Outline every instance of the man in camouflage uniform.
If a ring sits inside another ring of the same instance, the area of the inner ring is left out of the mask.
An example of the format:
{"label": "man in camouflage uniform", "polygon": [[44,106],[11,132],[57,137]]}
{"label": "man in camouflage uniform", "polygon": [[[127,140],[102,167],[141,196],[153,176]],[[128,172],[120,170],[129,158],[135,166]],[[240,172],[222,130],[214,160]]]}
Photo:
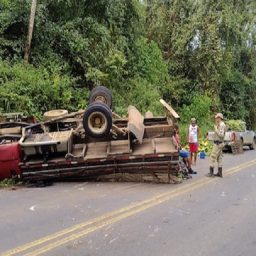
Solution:
{"label": "man in camouflage uniform", "polygon": [[[210,173],[207,175],[211,177],[215,176],[222,177],[223,177],[222,172],[222,162],[223,152],[222,152],[224,145],[224,137],[226,129],[226,126],[222,119],[224,119],[222,113],[217,113],[215,117],[214,134],[214,142],[212,151],[210,157]],[[218,168],[218,173],[214,175],[214,166],[215,162],[217,162]]]}

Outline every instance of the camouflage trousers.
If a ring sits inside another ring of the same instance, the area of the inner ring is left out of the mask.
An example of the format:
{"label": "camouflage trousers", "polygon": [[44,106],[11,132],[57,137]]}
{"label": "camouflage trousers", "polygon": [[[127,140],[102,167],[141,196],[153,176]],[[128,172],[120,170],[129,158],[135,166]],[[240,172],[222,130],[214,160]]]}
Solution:
{"label": "camouflage trousers", "polygon": [[213,148],[210,156],[210,166],[213,167],[214,167],[215,163],[217,162],[218,167],[222,167],[223,150],[224,144],[225,143],[220,143],[222,144],[213,144]]}

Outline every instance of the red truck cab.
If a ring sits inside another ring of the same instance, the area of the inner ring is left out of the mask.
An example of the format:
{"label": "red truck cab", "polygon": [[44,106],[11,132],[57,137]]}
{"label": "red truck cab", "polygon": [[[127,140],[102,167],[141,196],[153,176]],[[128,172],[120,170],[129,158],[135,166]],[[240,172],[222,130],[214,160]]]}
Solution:
{"label": "red truck cab", "polygon": [[21,153],[19,144],[16,141],[15,143],[3,144],[0,145],[0,179],[10,178],[15,176],[19,176],[21,172],[20,169],[19,165],[20,161],[20,155]]}

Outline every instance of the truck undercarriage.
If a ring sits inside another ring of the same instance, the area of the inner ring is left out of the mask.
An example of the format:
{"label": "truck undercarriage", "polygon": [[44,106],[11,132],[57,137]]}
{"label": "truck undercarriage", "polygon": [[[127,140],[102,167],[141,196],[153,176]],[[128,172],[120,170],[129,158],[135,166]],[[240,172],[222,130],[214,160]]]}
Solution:
{"label": "truck undercarriage", "polygon": [[[173,141],[173,125],[179,117],[175,111],[163,100],[160,100],[165,110],[166,115],[162,117],[145,117],[133,106],[128,106],[128,114],[127,118],[121,118],[110,109],[112,105],[112,96],[107,88],[101,86],[98,90],[93,90],[90,104],[86,110],[68,114],[64,111],[56,110],[47,114],[47,120],[41,123],[32,124],[22,128],[22,133],[19,143],[21,151],[21,159],[19,165],[21,176],[24,180],[76,179],[97,180],[148,181],[174,183],[179,172],[179,153]],[[56,113],[62,113],[61,116],[56,116]]]}

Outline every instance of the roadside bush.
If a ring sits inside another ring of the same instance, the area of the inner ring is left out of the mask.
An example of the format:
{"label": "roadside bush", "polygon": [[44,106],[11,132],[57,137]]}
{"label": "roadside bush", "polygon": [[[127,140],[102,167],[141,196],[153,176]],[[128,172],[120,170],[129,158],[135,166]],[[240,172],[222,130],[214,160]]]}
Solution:
{"label": "roadside bush", "polygon": [[18,111],[27,114],[33,114],[40,117],[43,112],[53,109],[64,108],[70,110],[75,110],[79,107],[84,107],[86,102],[87,92],[78,89],[74,90],[72,86],[74,80],[67,75],[64,75],[56,71],[52,73],[41,67],[36,68],[31,65],[25,65],[22,63],[18,63],[11,65],[5,62],[0,62],[0,111],[5,112],[13,112]]}
{"label": "roadside bush", "polygon": [[16,181],[13,179],[5,179],[1,181],[0,182],[0,188],[3,188],[12,186],[16,184]]}
{"label": "roadside bush", "polygon": [[134,49],[132,49],[133,53],[132,57],[130,61],[131,68],[134,74],[147,80],[151,84],[155,86],[159,90],[161,90],[161,87],[165,85],[168,78],[168,70],[167,65],[163,58],[162,52],[158,46],[154,41],[150,41],[144,37],[140,37],[135,43]]}
{"label": "roadside bush", "polygon": [[190,123],[190,121],[192,117],[196,118],[198,123],[207,122],[209,125],[211,122],[211,111],[212,99],[206,95],[201,95],[197,94],[193,99],[191,105],[184,105],[180,110],[180,116],[182,116],[182,122],[185,123]]}
{"label": "roadside bush", "polygon": [[226,123],[228,127],[228,129],[236,131],[241,131],[245,130],[245,122],[241,120],[230,120],[226,121]]}
{"label": "roadside bush", "polygon": [[208,131],[212,129],[213,123],[211,110],[212,100],[208,96],[204,95],[196,95],[193,99],[192,103],[193,104],[184,106],[179,110],[179,114],[182,118],[181,122],[182,122],[180,129],[181,136],[181,140],[183,144],[186,144],[186,136],[188,127],[191,121],[192,116],[193,117],[197,119],[197,124],[199,125],[200,129],[200,138],[203,139]]}
{"label": "roadside bush", "polygon": [[160,101],[161,96],[156,88],[146,80],[140,77],[128,80],[124,85],[117,90],[113,89],[114,97],[115,111],[120,115],[124,116],[127,115],[127,106],[131,105],[135,106],[141,113],[143,116],[149,109],[154,115],[158,115],[161,113],[162,109]]}

